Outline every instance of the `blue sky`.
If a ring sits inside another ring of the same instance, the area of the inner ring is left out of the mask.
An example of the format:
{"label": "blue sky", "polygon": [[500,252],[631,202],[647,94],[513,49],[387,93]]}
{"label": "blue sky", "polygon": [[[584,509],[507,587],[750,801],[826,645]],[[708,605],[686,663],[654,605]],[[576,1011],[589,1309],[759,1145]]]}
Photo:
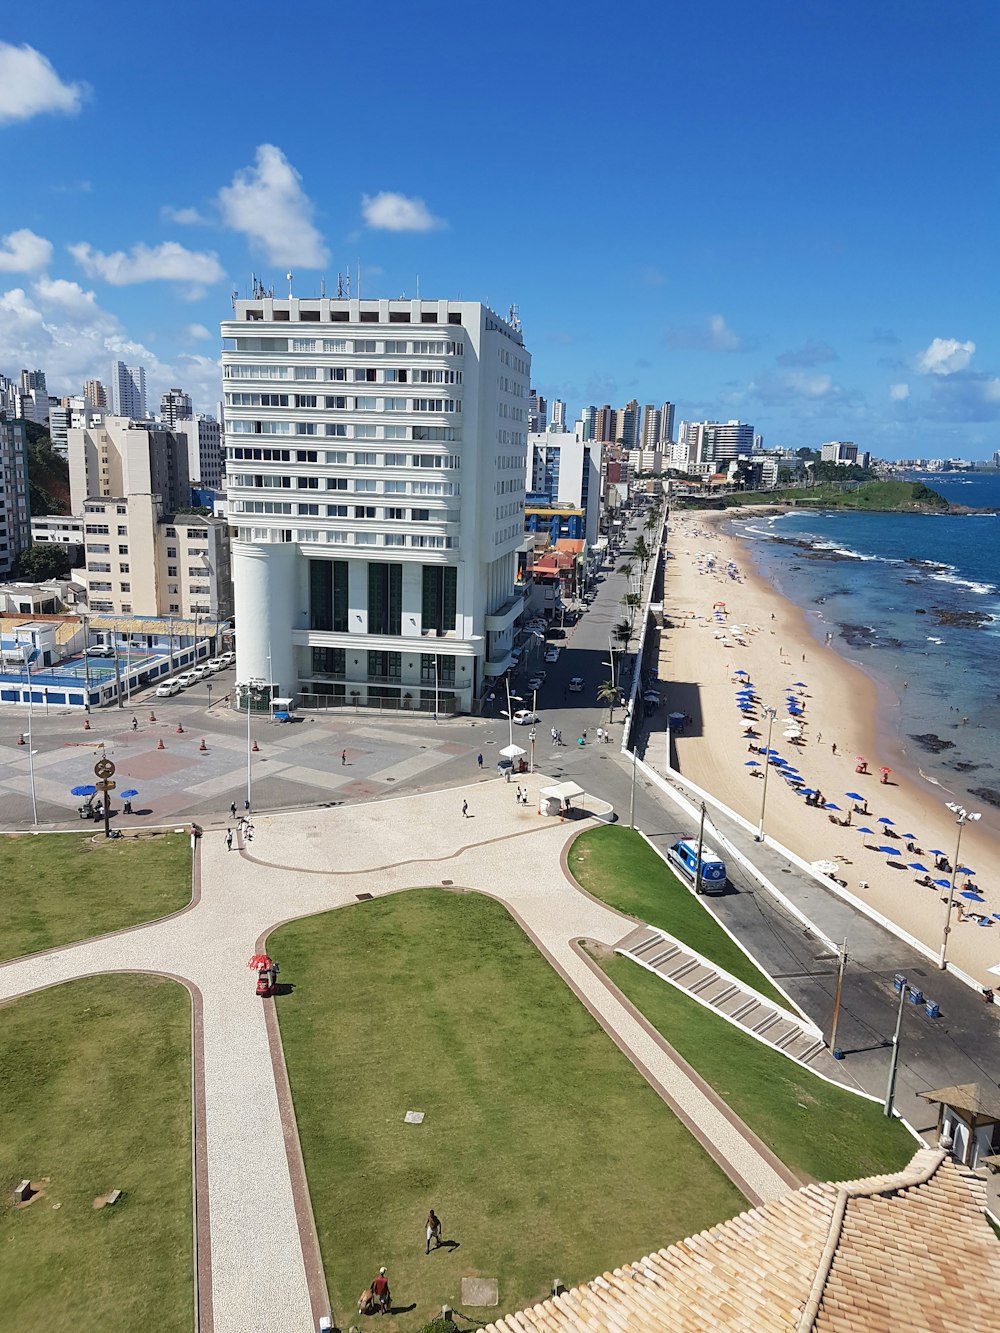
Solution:
{"label": "blue sky", "polygon": [[218,325],[253,270],[284,293],[290,268],[298,296],[334,290],[338,271],[362,269],[362,295],[422,294],[518,304],[539,390],[570,405],[674,400],[679,417],[751,420],[771,444],[809,445],[847,437],[885,457],[958,454],[980,458],[1000,447],[1000,342],[997,331],[996,65],[1000,54],[1000,9],[993,1],[703,0],[699,3],[465,3],[295,4],[102,4],[81,21],[79,4],[37,2],[7,15],[0,45],[0,142],[7,186],[0,198],[0,372],[41,365],[54,393],[77,391],[88,374],[106,379],[112,356],[145,362],[151,394],[180,383],[209,411],[218,397]]}

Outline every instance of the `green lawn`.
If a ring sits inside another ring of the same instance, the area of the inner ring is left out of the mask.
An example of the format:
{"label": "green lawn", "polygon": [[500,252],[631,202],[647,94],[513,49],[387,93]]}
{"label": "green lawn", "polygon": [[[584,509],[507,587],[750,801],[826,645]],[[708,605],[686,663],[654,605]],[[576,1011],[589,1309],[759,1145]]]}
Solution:
{"label": "green lawn", "polygon": [[[3,1328],[72,1333],[89,1329],[125,1333],[150,1326],[160,1333],[190,1333],[193,1321],[190,1004],[186,991],[175,983],[153,977],[111,976],[76,981],[16,1000],[0,1009],[0,1297]],[[28,1207],[14,1207],[11,1193],[22,1178],[48,1182]],[[117,1205],[95,1211],[92,1201],[116,1187],[124,1192]]]}
{"label": "green lawn", "polygon": [[184,907],[191,898],[191,854],[188,834],[167,834],[150,839],[92,840],[92,834],[0,835],[0,962],[148,921]]}
{"label": "green lawn", "polygon": [[881,1106],[825,1082],[726,1022],[627,958],[617,956],[601,964],[609,977],[644,1015],[768,1146],[796,1173],[820,1180],[854,1179],[902,1168],[919,1146],[899,1123],[885,1119]]}
{"label": "green lawn", "polygon": [[663,929],[763,995],[789,1009],[789,1002],[723,929],[700,900],[677,877],[638,833],[620,826],[607,826],[582,833],[572,844],[569,854],[569,869],[580,885],[589,893],[614,908],[658,928]]}
{"label": "green lawn", "polygon": [[[447,1303],[460,1308],[462,1274],[499,1278],[500,1311],[473,1310],[484,1319],[544,1299],[555,1277],[570,1285],[728,1218],[746,1206],[744,1199],[609,1039],[501,906],[489,898],[427,888],[284,925],[267,942],[293,992],[278,999],[278,1013],[310,1188],[336,1322],[353,1323],[358,1295],[382,1263],[387,1264],[396,1307],[410,1307],[387,1326],[412,1331]],[[423,1223],[431,1206],[458,1247],[425,1255]],[[423,1125],[404,1124],[407,1109],[426,1113]]]}

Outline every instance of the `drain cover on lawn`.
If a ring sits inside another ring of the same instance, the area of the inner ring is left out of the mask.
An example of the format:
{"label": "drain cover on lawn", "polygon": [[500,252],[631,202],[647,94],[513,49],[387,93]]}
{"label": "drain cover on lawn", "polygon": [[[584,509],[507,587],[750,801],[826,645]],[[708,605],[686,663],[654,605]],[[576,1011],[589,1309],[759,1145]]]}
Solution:
{"label": "drain cover on lawn", "polygon": [[496,1306],[498,1302],[498,1280],[479,1277],[462,1277],[462,1304],[470,1306]]}
{"label": "drain cover on lawn", "polygon": [[421,1124],[424,1118],[424,1112],[410,1110],[405,1113],[404,1119],[405,1123],[414,1124]]}

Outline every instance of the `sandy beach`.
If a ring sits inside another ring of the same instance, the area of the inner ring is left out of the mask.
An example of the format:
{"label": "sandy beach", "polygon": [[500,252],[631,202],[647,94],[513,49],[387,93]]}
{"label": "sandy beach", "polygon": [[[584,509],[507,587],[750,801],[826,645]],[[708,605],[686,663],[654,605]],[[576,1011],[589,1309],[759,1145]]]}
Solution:
{"label": "sandy beach", "polygon": [[[761,818],[766,755],[748,749],[767,747],[767,707],[776,709],[770,746],[802,776],[800,789],[784,779],[782,768],[771,762],[766,783],[765,832],[806,861],[836,863],[835,875],[851,892],[937,952],[941,947],[947,887],[917,883],[925,875],[909,866],[920,864],[930,879],[949,882],[958,829],[945,804],[952,795],[901,767],[898,754],[880,739],[889,729],[879,725],[880,696],[873,680],[810,633],[804,612],[755,574],[745,544],[721,532],[724,512],[691,511],[670,516],[663,613],[673,628],[662,632],[659,670],[669,710],[689,715],[691,721],[674,739],[678,770],[756,826]],[[958,876],[947,958],[985,986],[1000,987],[1000,978],[987,971],[1000,962],[1000,841],[996,813],[987,807],[980,822],[967,824],[962,834],[960,864],[975,872]],[[746,671],[754,694],[752,712],[743,715],[737,705],[738,671]],[[837,811],[808,805],[801,789],[817,790]],[[789,715],[788,698],[795,697],[804,711],[797,719]],[[937,869],[934,848],[947,856],[948,870]],[[880,782],[880,766],[892,766],[886,786]],[[964,888],[969,879],[979,890],[979,902]],[[856,772],[858,755],[867,759],[867,773]]]}

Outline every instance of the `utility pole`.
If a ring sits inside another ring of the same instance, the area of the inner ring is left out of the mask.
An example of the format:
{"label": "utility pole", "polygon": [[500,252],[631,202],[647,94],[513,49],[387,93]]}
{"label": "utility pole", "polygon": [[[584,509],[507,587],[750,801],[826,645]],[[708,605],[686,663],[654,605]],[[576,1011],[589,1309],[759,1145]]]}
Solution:
{"label": "utility pole", "polygon": [[829,1042],[829,1048],[832,1054],[836,1049],[836,1041],[842,995],[844,975],[848,959],[847,950],[847,942],[846,937],[839,951],[838,970],[832,1026]]}
{"label": "utility pole", "polygon": [[886,1095],[884,1105],[884,1116],[891,1118],[893,1110],[893,1102],[897,1071],[899,1044],[905,999],[910,988],[905,977],[900,987],[900,996],[897,1020],[892,1046],[892,1050]]}
{"label": "utility pole", "polygon": [[764,839],[764,821],[766,801],[768,773],[770,765],[770,754],[773,724],[777,711],[773,708],[767,708],[768,720],[768,729],[763,781],[762,802],[758,831],[754,840],[761,843]]}
{"label": "utility pole", "polygon": [[697,860],[695,874],[695,882],[694,886],[696,895],[701,893],[701,877],[702,857],[704,838],[704,830],[706,814],[706,809],[704,801],[701,801],[700,823],[697,852]]}

